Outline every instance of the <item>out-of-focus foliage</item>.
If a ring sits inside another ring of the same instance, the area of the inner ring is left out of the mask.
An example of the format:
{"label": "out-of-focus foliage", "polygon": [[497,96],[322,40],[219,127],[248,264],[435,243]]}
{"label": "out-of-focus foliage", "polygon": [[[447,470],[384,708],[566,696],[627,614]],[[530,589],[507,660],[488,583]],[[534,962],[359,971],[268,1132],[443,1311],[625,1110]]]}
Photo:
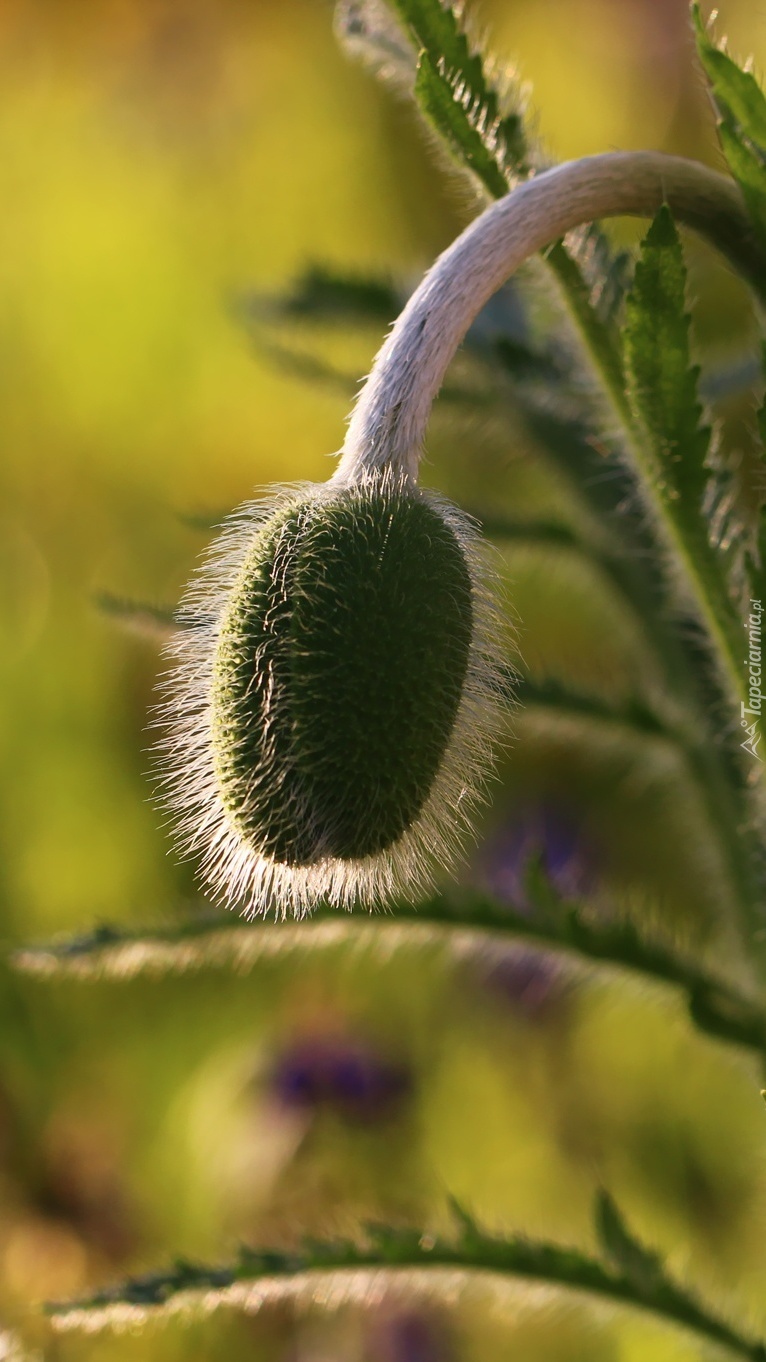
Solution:
{"label": "out-of-focus foliage", "polygon": [[[211,523],[263,482],[325,477],[342,436],[348,384],[365,369],[397,300],[476,208],[475,191],[433,159],[411,113],[341,56],[321,0],[74,1],[54,8],[12,0],[0,16],[0,132],[3,458],[0,462],[1,905],[8,944],[108,923],[159,923],[169,934],[199,906],[189,870],[170,860],[161,816],[151,802],[147,729],[162,631]],[[694,1029],[685,995],[648,977],[547,953],[541,941],[386,946],[386,926],[369,950],[346,929],[324,951],[232,968],[213,957],[180,976],[126,972],[120,983],[2,974],[0,1053],[0,1303],[9,1325],[22,1323],[34,1347],[38,1301],[94,1292],[116,1277],[163,1267],[175,1254],[218,1262],[243,1239],[293,1250],[308,1235],[353,1235],[370,1219],[448,1233],[447,1191],[499,1237],[515,1231],[597,1252],[591,1211],[596,1188],[609,1186],[636,1243],[655,1246],[673,1281],[693,1282],[717,1314],[739,1305],[763,1332],[763,1119],[754,1060]],[[525,907],[528,865],[540,863],[565,898],[588,898],[597,926],[636,920],[669,952],[728,982],[742,967],[726,919],[734,888],[687,756],[675,740],[664,675],[646,643],[655,594],[638,524],[616,517],[626,489],[611,455],[582,421],[592,394],[573,378],[552,302],[522,308],[512,295],[482,317],[433,422],[427,476],[494,524],[519,626],[527,689],[470,876]],[[629,1310],[607,1319],[583,1300],[510,1284],[488,1294],[475,1282],[438,1296],[376,1277],[358,1299],[275,1300],[256,1320],[242,1307],[158,1325],[143,1336],[65,1337],[56,1359],[357,1358],[620,1359],[697,1357],[696,1342]],[[695,65],[686,4],[645,0],[489,0],[475,11],[518,81],[532,79],[541,132],[553,156],[653,144],[715,160],[713,118]],[[703,382],[750,349],[754,326],[744,290],[694,245],[688,252]],[[752,390],[736,383],[721,405],[721,448],[758,506]],[[766,60],[764,18],[743,1],[728,0],[722,20],[734,50]],[[314,304],[265,314],[242,303],[289,296],[310,269]],[[333,320],[316,280],[382,280],[371,293],[348,288]],[[719,89],[725,119],[759,148],[751,114]],[[705,990],[697,996],[697,1022],[727,1006]],[[98,613],[101,596],[141,637]]]}

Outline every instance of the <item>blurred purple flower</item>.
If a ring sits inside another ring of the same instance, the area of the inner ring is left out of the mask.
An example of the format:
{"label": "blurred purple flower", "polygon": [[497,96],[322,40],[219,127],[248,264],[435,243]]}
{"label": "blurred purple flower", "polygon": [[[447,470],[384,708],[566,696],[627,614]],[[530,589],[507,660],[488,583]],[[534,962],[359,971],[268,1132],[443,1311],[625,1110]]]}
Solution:
{"label": "blurred purple flower", "polygon": [[531,864],[538,857],[553,888],[564,898],[579,898],[587,891],[592,881],[592,855],[581,830],[571,816],[551,806],[544,805],[538,808],[523,810],[505,823],[489,838],[478,859],[476,869],[479,882],[497,897],[524,911],[531,910],[526,887],[526,880]]}
{"label": "blurred purple flower", "polygon": [[551,952],[533,947],[520,946],[510,948],[483,971],[483,984],[529,1020],[540,1020],[555,1013],[568,991],[570,983],[565,965]]}
{"label": "blurred purple flower", "polygon": [[385,1055],[369,1041],[352,1039],[336,1034],[306,1035],[286,1046],[276,1058],[269,1077],[269,1088],[276,1100],[285,1107],[310,1112],[323,1108],[331,1109],[345,1118],[363,1123],[386,1119],[394,1115],[411,1089],[411,1075],[404,1064]]}
{"label": "blurred purple flower", "polygon": [[441,1318],[423,1308],[410,1307],[378,1318],[373,1325],[367,1355],[369,1362],[454,1362],[456,1354],[447,1327]]}
{"label": "blurred purple flower", "polygon": [[[490,836],[475,862],[474,879],[497,899],[510,905],[523,914],[533,916],[535,906],[529,899],[527,877],[534,862],[538,860],[553,889],[564,899],[580,899],[594,883],[592,850],[574,818],[557,807],[544,804],[519,810]],[[540,1020],[556,1011],[571,987],[566,967],[554,953],[534,946],[520,945],[510,947],[488,964],[481,965],[481,983],[530,1020]]]}

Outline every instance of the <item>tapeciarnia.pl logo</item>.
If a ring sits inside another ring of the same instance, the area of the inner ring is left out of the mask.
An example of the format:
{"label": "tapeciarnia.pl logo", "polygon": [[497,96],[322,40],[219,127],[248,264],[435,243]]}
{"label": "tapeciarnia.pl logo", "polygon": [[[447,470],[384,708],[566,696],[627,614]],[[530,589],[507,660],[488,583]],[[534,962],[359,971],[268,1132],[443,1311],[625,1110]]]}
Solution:
{"label": "tapeciarnia.pl logo", "polygon": [[750,755],[759,760],[763,760],[758,751],[758,745],[762,736],[758,731],[758,721],[762,713],[763,693],[761,689],[762,669],[762,648],[761,643],[763,610],[761,601],[750,598],[751,612],[744,626],[748,633],[749,649],[745,664],[748,669],[748,703],[741,702],[741,724],[748,735],[741,745]]}

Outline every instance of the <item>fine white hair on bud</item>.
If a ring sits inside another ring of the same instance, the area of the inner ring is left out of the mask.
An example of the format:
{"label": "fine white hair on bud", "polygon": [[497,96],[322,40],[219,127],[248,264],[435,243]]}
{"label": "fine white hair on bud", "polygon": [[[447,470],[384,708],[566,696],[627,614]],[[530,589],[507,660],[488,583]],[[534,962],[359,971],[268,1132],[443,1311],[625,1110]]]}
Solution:
{"label": "fine white hair on bud", "polygon": [[339,907],[374,906],[428,889],[438,868],[455,863],[483,790],[508,688],[508,630],[494,604],[486,551],[471,520],[453,506],[388,469],[347,484],[331,483],[287,488],[234,514],[188,591],[181,610],[188,623],[173,640],[174,663],[165,710],[166,784],[171,804],[179,813],[182,845],[201,862],[202,875],[215,895],[252,916],[269,910],[302,916],[321,900]]}

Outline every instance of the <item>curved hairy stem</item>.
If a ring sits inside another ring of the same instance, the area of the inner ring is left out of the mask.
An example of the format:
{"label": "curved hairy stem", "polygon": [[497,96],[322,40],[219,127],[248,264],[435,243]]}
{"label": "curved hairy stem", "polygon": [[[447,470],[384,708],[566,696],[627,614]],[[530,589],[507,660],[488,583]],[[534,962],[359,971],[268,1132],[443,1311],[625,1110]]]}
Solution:
{"label": "curved hairy stem", "polygon": [[514,271],[530,257],[574,229],[600,218],[619,216],[653,216],[665,202],[678,219],[708,239],[748,279],[762,296],[766,296],[766,261],[755,239],[740,192],[732,181],[694,161],[652,152],[607,153],[563,164],[527,180],[482,213],[438,259],[411,298],[380,351],[354,409],[336,479],[343,482],[386,465],[415,477],[431,408],[455,352],[481,308]]}

